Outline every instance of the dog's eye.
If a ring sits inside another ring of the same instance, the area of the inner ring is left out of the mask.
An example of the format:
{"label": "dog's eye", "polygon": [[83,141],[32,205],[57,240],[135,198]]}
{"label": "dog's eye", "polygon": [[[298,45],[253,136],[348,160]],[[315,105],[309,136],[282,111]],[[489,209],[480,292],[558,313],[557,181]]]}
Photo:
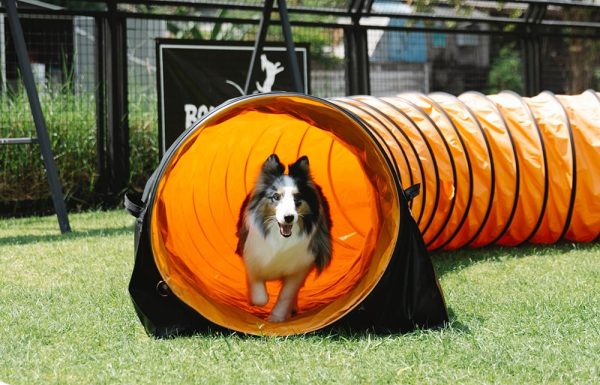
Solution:
{"label": "dog's eye", "polygon": [[271,200],[272,199],[275,201],[279,201],[281,196],[279,195],[281,194],[275,193],[271,196]]}
{"label": "dog's eye", "polygon": [[302,201],[299,199],[295,199],[294,202],[295,202],[295,206],[298,207],[301,205]]}

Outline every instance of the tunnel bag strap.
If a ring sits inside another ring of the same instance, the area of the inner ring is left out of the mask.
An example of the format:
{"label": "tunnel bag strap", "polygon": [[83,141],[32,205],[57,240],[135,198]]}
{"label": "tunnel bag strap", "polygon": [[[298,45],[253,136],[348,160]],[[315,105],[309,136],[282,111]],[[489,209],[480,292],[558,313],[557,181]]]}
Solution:
{"label": "tunnel bag strap", "polygon": [[410,201],[420,194],[420,188],[421,184],[417,183],[404,190],[404,193],[406,197],[407,201]]}
{"label": "tunnel bag strap", "polygon": [[139,217],[142,212],[144,208],[144,203],[141,198],[141,194],[132,192],[127,192],[124,197],[124,204],[125,208],[131,215],[135,217]]}

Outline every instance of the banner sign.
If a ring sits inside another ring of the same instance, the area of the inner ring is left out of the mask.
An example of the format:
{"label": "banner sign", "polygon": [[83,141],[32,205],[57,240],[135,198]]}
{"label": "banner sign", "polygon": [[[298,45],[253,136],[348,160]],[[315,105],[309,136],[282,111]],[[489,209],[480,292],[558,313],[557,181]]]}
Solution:
{"label": "banner sign", "polygon": [[[162,155],[184,130],[217,106],[229,99],[244,95],[246,76],[254,47],[252,42],[216,42],[164,39],[157,39],[158,99],[160,152]],[[260,57],[250,88],[249,94],[275,91],[294,91],[292,77],[285,46],[267,43]],[[296,53],[305,89],[304,93],[309,93],[308,44],[296,44]]]}

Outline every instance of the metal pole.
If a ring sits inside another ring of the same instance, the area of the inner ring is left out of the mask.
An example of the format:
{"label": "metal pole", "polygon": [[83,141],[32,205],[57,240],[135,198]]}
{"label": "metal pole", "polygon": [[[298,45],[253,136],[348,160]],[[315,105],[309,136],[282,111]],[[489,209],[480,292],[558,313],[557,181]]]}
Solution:
{"label": "metal pole", "polygon": [[541,51],[541,47],[539,31],[539,26],[545,16],[547,8],[546,4],[529,4],[525,17],[525,32],[523,36],[523,48],[525,51],[524,59],[525,73],[525,87],[524,91],[527,96],[533,96],[541,91],[541,62],[540,57]]}
{"label": "metal pole", "polygon": [[16,53],[21,74],[28,97],[40,147],[45,168],[46,168],[48,180],[57,217],[60,229],[63,234],[71,231],[63,196],[62,189],[54,159],[48,134],[39,99],[33,76],[32,71],[20,21],[18,17],[15,0],[4,0]]}
{"label": "metal pole", "polygon": [[353,95],[360,94],[357,87],[358,81],[358,75],[355,56],[356,54],[356,45],[355,41],[354,30],[352,27],[346,26],[343,30],[344,35],[345,63],[346,68],[345,75],[346,84],[345,91],[346,95]]}
{"label": "metal pole", "polygon": [[106,98],[107,128],[106,136],[108,152],[108,168],[110,193],[115,200],[120,199],[121,195],[127,188],[130,170],[129,153],[129,137],[127,83],[126,20],[118,14],[116,0],[108,3],[108,16],[105,26],[106,37],[104,43],[106,82],[105,94]]}
{"label": "metal pole", "polygon": [[105,44],[106,32],[105,18],[99,16],[95,18],[95,25],[96,29],[95,38],[96,51],[95,70],[96,88],[95,86],[96,118],[96,169],[99,175],[94,189],[104,197],[109,190],[109,183],[110,175],[107,169],[106,160],[106,98],[105,89],[106,85],[105,54]]}
{"label": "metal pole", "polygon": [[279,11],[283,34],[286,45],[289,63],[291,67],[291,75],[295,91],[301,93],[305,92],[302,84],[302,80],[296,54],[287,8],[286,0],[278,0],[278,11]]}
{"label": "metal pole", "polygon": [[247,95],[250,91],[250,84],[252,80],[254,71],[258,63],[258,61],[262,52],[268,28],[270,21],[273,5],[274,0],[266,0],[263,9],[263,11],[257,35],[255,41],[254,49],[247,74],[246,81],[244,88],[244,95]]}
{"label": "metal pole", "polygon": [[370,84],[368,46],[367,37],[367,30],[359,24],[362,16],[362,11],[365,4],[365,0],[357,0],[349,7],[352,14],[352,25],[344,28],[347,69],[347,85],[346,89],[349,94],[370,94]]}

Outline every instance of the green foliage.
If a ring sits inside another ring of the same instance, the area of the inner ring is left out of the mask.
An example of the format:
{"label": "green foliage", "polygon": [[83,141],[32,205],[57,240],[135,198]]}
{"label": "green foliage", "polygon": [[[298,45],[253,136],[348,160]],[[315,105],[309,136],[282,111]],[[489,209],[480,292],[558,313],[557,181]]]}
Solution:
{"label": "green foliage", "polygon": [[326,8],[347,8],[348,0],[288,0],[287,3],[288,7],[297,6],[313,7]]}
{"label": "green foliage", "polygon": [[524,82],[523,80],[521,59],[518,51],[511,45],[506,45],[500,49],[499,55],[493,61],[488,76],[487,81],[488,93],[496,93],[505,90],[511,90],[519,94],[523,94],[524,91],[523,86]]}
{"label": "green foliage", "polygon": [[[434,7],[440,5],[439,2],[435,2],[431,0],[408,0],[407,3],[412,6],[415,11],[419,13],[431,13],[434,11]],[[446,5],[453,8],[457,13],[457,14],[467,16],[473,11],[474,7],[473,5],[464,0],[450,0],[446,1]]]}
{"label": "green foliage", "polygon": [[595,85],[594,89],[597,90],[599,90],[600,88],[600,67],[595,69],[594,74]]}
{"label": "green foliage", "polygon": [[[204,40],[247,40],[249,32],[254,30],[257,27],[247,24],[235,24],[218,22],[214,23],[206,23],[171,21],[167,21],[167,29],[171,34],[173,38],[183,39]],[[247,12],[238,10],[222,9],[211,15],[221,18],[225,18],[248,17]],[[186,15],[191,11],[186,7],[175,7],[174,13],[180,15]],[[211,10],[207,13],[214,13]]]}
{"label": "green foliage", "polygon": [[[49,85],[39,93],[42,108],[55,159],[66,200],[70,206],[89,207],[96,201],[95,186],[98,176],[96,168],[96,106],[94,94],[86,92],[76,92],[69,81],[64,84]],[[47,199],[50,195],[46,176],[38,145],[5,145],[1,147],[0,156],[0,200],[5,203],[31,200],[35,201]],[[156,98],[147,96],[152,93],[136,93],[139,99],[130,101],[129,125],[130,129],[130,161],[131,167],[130,188],[137,190],[142,189],[146,180],[158,163],[158,152]],[[16,88],[0,95],[0,138],[36,137],[36,131],[32,119],[27,96],[21,83],[17,82]]]}
{"label": "green foliage", "polygon": [[167,30],[171,33],[174,38],[183,39],[206,40],[205,37],[197,26],[197,23],[190,22],[186,23],[176,22],[170,22],[170,20],[167,24]]}
{"label": "green foliage", "polygon": [[[66,197],[78,201],[86,200],[93,189],[95,179],[95,150],[96,137],[95,104],[93,95],[74,92],[69,82],[64,85],[50,85],[40,92],[40,100],[52,147]],[[30,200],[42,199],[50,196],[38,145],[11,145],[2,147],[0,154],[0,200],[5,201]],[[33,123],[26,93],[20,82],[18,82],[15,90],[4,92],[0,97],[0,137],[36,137],[36,131]]]}
{"label": "green foliage", "polygon": [[598,381],[600,354],[600,243],[460,250],[433,255],[434,262],[451,316],[451,324],[441,330],[421,330],[403,335],[359,333],[329,333],[290,337],[248,337],[226,334],[212,334],[161,340],[147,337],[128,298],[127,287],[133,265],[133,218],[121,210],[112,212],[94,212],[71,215],[72,234],[59,235],[55,217],[0,220],[0,269],[3,273],[0,289],[0,380],[12,385],[32,384],[478,384],[594,384]]}
{"label": "green foliage", "polygon": [[[213,23],[177,22],[167,21],[167,28],[172,37],[182,39],[231,41],[255,41],[258,26],[249,24]],[[313,68],[316,64],[321,68],[333,68],[342,63],[344,59],[335,57],[331,53],[335,44],[343,44],[341,29],[337,32],[329,29],[321,29],[302,27],[293,27],[294,42],[309,43]],[[344,6],[339,0],[318,1],[310,0],[288,1],[288,6],[298,6],[328,8]],[[230,17],[232,18],[257,16],[256,12],[251,13],[247,11],[223,9],[218,11],[204,11],[220,18]],[[295,20],[299,18],[303,21],[327,22],[336,22],[336,17],[310,14],[290,14],[290,19]],[[267,42],[284,42],[280,24],[274,23],[269,28],[267,35]],[[174,14],[187,15],[191,9],[181,6],[174,9]],[[272,20],[277,20],[277,11],[272,14]]]}
{"label": "green foliage", "polygon": [[129,134],[130,146],[130,179],[129,186],[131,189],[141,191],[145,185],[146,181],[158,165],[159,158],[158,151],[159,146],[158,141],[157,104],[156,93],[149,92],[137,92],[130,94],[134,98],[129,100],[129,124],[130,130]]}
{"label": "green foliage", "polygon": [[[334,69],[343,64],[344,59],[334,56],[333,51],[335,45],[343,44],[343,35],[341,30],[319,29],[298,27],[294,27],[292,31],[295,41],[309,44],[310,51],[311,65],[311,69]],[[275,28],[271,27],[269,32],[273,32],[273,36],[280,36],[280,28]],[[272,40],[281,40],[281,36],[279,39],[275,38]]]}

